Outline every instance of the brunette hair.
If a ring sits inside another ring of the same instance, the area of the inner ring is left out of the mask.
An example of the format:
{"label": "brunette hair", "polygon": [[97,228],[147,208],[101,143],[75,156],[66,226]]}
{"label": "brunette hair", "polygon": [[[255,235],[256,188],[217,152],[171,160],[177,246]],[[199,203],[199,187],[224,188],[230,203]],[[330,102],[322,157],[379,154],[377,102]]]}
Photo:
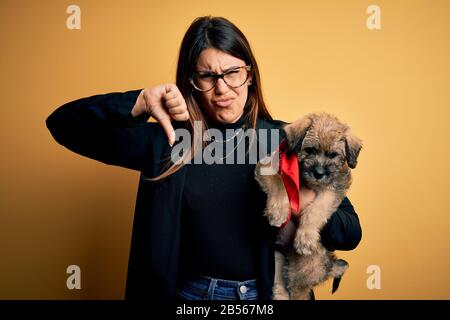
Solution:
{"label": "brunette hair", "polygon": [[162,179],[178,171],[184,164],[185,157],[194,157],[195,153],[199,151],[194,149],[194,145],[201,145],[203,150],[205,145],[204,141],[199,144],[194,144],[194,137],[193,130],[195,121],[201,121],[204,131],[206,126],[205,117],[199,105],[199,100],[198,93],[192,90],[190,82],[190,78],[195,71],[198,58],[203,50],[209,48],[214,48],[229,54],[246,62],[246,65],[251,65],[252,81],[248,89],[248,96],[244,110],[245,123],[250,127],[256,129],[257,118],[271,120],[272,118],[264,102],[263,98],[259,71],[257,63],[250,47],[250,45],[244,34],[230,21],[222,17],[203,16],[194,20],[185,34],[180,47],[176,77],[176,84],[184,98],[189,112],[189,119],[185,125],[190,132],[192,137],[191,146],[192,152],[185,153],[180,160],[172,164],[168,163],[168,168],[158,176],[148,180],[154,181]]}

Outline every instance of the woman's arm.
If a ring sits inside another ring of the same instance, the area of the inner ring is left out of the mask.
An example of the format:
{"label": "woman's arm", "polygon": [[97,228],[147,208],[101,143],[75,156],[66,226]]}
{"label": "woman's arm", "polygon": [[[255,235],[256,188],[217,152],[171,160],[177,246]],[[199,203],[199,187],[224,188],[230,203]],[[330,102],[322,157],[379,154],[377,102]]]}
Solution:
{"label": "woman's arm", "polygon": [[105,163],[137,170],[142,170],[145,152],[157,124],[148,122],[150,115],[145,113],[133,118],[131,111],[136,102],[141,90],[134,90],[122,93],[118,92],[98,95],[80,99],[64,104],[55,110],[46,120],[47,127],[56,141],[76,153]]}
{"label": "woman's arm", "polygon": [[346,196],[339,206],[336,212],[334,212],[321,231],[321,242],[326,249],[331,251],[336,250],[352,250],[356,248],[362,237],[362,232],[358,217],[349,199]]}

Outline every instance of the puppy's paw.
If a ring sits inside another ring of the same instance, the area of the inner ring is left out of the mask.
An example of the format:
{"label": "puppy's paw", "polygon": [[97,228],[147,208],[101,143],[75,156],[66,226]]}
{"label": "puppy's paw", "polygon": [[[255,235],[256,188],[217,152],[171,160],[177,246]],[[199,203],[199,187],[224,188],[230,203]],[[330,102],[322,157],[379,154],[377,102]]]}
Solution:
{"label": "puppy's paw", "polygon": [[270,225],[274,226],[279,227],[286,221],[287,217],[287,215],[282,213],[282,209],[278,209],[276,210],[266,210],[265,215],[266,216],[268,220]]}
{"label": "puppy's paw", "polygon": [[314,230],[298,230],[294,242],[294,247],[299,254],[304,255],[310,255],[315,251],[316,251],[320,240],[320,236],[318,232]]}
{"label": "puppy's paw", "polygon": [[267,176],[273,176],[277,174],[278,172],[278,164],[274,162],[272,156],[266,156],[256,163],[255,170],[255,175],[258,179],[262,179],[262,177]]}
{"label": "puppy's paw", "polygon": [[290,300],[289,294],[287,290],[281,285],[274,285],[273,290],[272,300]]}
{"label": "puppy's paw", "polygon": [[266,207],[264,215],[268,218],[269,223],[273,226],[280,227],[286,221],[289,216],[290,208],[288,200],[283,197],[278,197],[274,196],[270,197],[270,195]]}

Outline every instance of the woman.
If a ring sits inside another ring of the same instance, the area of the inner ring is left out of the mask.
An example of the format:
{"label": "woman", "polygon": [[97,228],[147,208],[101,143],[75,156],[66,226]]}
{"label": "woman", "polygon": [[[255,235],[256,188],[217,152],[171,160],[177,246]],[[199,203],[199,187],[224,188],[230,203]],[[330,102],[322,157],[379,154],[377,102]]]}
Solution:
{"label": "woman", "polygon": [[[187,31],[181,44],[175,85],[167,84],[135,91],[98,95],[70,102],[58,108],[47,118],[47,125],[55,140],[76,153],[110,164],[141,171],[133,229],[126,290],[126,300],[220,299],[270,299],[274,273],[274,251],[277,229],[270,226],[262,215],[265,204],[265,196],[254,179],[254,163],[197,163],[190,160],[207,148],[207,141],[196,141],[194,129],[198,123],[205,129],[217,129],[225,138],[212,141],[233,152],[243,140],[240,134],[246,129],[280,129],[285,122],[273,120],[264,104],[258,67],[247,40],[237,27],[224,18],[202,17],[195,20]],[[361,237],[360,221],[347,197],[322,230],[322,243],[330,250],[350,250],[356,247]],[[192,152],[184,152],[177,162],[172,160],[176,134],[182,128],[191,133],[189,144]],[[314,199],[313,191],[301,189],[302,206]],[[245,150],[249,151],[251,143],[244,139]],[[158,122],[146,122],[151,115]],[[221,160],[235,155],[230,151]]]}

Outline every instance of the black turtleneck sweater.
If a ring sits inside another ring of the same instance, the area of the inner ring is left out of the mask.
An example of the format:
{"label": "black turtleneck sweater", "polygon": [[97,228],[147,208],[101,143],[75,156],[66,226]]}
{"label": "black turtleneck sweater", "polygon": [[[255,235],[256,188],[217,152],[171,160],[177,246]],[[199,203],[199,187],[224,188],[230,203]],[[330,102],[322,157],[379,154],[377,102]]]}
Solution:
{"label": "black turtleneck sweater", "polygon": [[[199,275],[232,280],[241,280],[256,279],[258,274],[258,249],[261,231],[260,225],[265,201],[265,197],[254,178],[254,172],[255,164],[249,164],[248,160],[243,164],[227,164],[225,158],[222,164],[198,164],[192,163],[188,165],[183,195],[181,224],[181,250],[182,258],[181,271],[185,276]],[[223,124],[208,122],[209,128],[219,129],[223,134],[222,142],[216,142],[218,146],[224,147],[222,157],[227,155],[225,144],[245,144],[248,151],[249,139],[241,137],[243,130],[234,138],[223,143],[245,124],[245,116],[241,116],[235,123]],[[231,134],[225,129],[234,129]]]}

